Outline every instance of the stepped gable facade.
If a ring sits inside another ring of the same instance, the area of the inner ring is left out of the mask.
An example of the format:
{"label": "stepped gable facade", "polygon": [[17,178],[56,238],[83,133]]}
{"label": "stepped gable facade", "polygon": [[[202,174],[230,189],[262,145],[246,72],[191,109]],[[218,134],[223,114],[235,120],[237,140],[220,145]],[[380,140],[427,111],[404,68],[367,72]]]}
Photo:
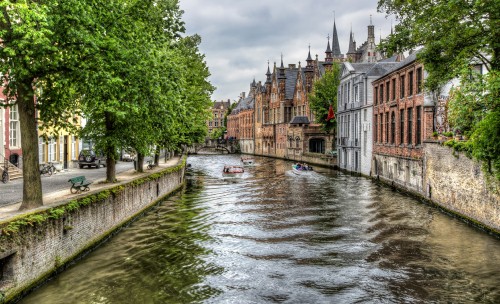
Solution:
{"label": "stepped gable facade", "polygon": [[230,101],[229,99],[226,101],[214,101],[212,108],[212,115],[211,119],[207,121],[207,125],[209,133],[209,134],[213,132],[215,130],[224,126],[224,116],[230,106]]}
{"label": "stepped gable facade", "polygon": [[258,85],[255,80],[250,85],[249,95],[246,96],[245,92],[241,93],[240,99],[235,107],[227,118],[227,137],[231,140],[238,140],[242,152],[247,153],[253,153],[255,145],[254,144],[254,113],[256,92],[258,87]]}

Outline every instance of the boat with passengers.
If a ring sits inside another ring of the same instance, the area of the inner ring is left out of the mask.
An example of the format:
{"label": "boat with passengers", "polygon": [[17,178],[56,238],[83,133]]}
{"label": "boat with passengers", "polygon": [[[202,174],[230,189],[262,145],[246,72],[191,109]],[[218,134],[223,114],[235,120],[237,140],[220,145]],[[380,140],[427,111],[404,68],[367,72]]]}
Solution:
{"label": "boat with passengers", "polygon": [[234,165],[225,165],[223,169],[223,175],[227,177],[231,177],[231,176],[235,177],[240,176],[244,173],[244,169],[242,166]]}

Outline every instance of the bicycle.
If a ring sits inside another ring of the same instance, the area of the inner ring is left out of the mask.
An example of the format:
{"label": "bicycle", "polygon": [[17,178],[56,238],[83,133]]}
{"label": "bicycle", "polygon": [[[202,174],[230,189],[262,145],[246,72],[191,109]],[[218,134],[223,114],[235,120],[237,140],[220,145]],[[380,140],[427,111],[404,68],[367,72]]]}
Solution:
{"label": "bicycle", "polygon": [[47,177],[51,176],[55,171],[55,166],[51,163],[47,164],[42,164],[42,166],[40,170],[40,174]]}
{"label": "bicycle", "polygon": [[2,173],[2,181],[3,183],[7,183],[8,182],[10,178],[9,179],[9,174],[7,169],[4,169]]}
{"label": "bicycle", "polygon": [[148,162],[147,168],[150,170],[154,168],[156,166],[157,166],[154,162],[153,160],[146,161]]}

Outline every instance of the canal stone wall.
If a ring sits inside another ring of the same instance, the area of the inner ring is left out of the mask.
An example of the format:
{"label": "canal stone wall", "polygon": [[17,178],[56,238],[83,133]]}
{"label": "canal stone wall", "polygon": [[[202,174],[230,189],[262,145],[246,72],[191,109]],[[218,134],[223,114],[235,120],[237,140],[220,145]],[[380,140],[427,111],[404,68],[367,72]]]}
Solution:
{"label": "canal stone wall", "polygon": [[489,180],[482,171],[480,163],[469,158],[463,153],[455,152],[450,148],[437,143],[425,142],[424,183],[426,187],[424,195],[429,199],[437,204],[454,213],[471,221],[476,224],[492,230],[497,233],[500,233],[500,198],[498,182],[493,179]]}
{"label": "canal stone wall", "polygon": [[21,216],[0,224],[1,231],[0,242],[0,303],[12,301],[40,283],[51,275],[64,269],[65,265],[92,249],[125,224],[163,198],[182,186],[184,182],[184,171],[186,160],[185,156],[177,165],[108,189],[75,200],[69,201],[45,210]]}
{"label": "canal stone wall", "polygon": [[373,176],[378,179],[409,192],[419,195],[423,194],[423,163],[422,159],[397,157],[389,155],[379,154],[373,154],[372,166],[373,168]]}

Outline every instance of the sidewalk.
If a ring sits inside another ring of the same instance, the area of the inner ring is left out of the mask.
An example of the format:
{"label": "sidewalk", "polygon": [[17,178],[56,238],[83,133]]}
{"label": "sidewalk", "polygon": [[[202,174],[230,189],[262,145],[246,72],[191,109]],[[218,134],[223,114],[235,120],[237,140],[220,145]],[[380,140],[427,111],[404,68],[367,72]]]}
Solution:
{"label": "sidewalk", "polygon": [[180,156],[175,156],[164,162],[164,158],[161,158],[158,166],[148,171],[146,164],[144,167],[144,173],[139,173],[132,169],[120,173],[116,175],[118,182],[110,184],[106,183],[102,183],[106,178],[102,178],[94,181],[90,187],[90,191],[76,194],[71,194],[69,187],[67,189],[61,190],[44,195],[43,198],[44,206],[34,209],[19,211],[21,203],[18,203],[0,207],[0,222],[4,221],[22,214],[29,213],[46,209],[62,204],[67,201],[101,191],[104,189],[111,188],[137,178],[151,174],[153,172],[159,171],[168,167],[176,166],[180,160]]}

